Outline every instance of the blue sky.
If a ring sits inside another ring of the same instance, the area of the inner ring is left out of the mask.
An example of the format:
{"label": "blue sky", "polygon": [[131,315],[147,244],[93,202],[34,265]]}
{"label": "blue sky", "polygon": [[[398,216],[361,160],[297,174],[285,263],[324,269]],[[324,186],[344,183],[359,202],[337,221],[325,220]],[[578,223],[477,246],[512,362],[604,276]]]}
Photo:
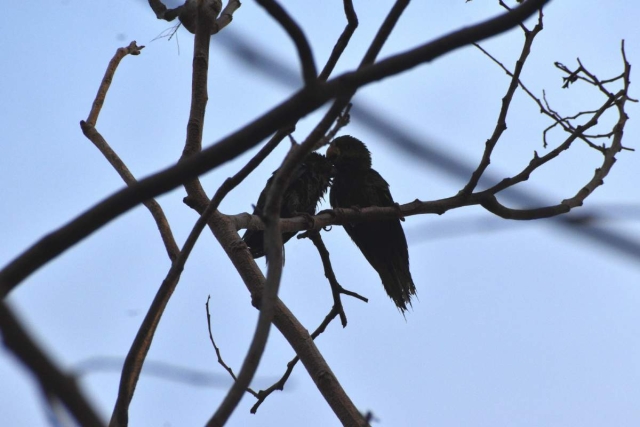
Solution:
{"label": "blue sky", "polygon": [[[640,421],[640,254],[631,256],[553,221],[506,222],[479,208],[464,208],[439,216],[409,217],[404,224],[419,300],[404,320],[387,297],[375,273],[339,226],[324,235],[340,284],[369,297],[369,303],[345,299],[349,327],[332,324],[316,343],[358,408],[373,411],[381,425],[480,426],[636,426]],[[121,180],[81,132],[78,122],[86,117],[107,64],[117,48],[134,40],[147,46],[140,56],[123,59],[96,127],[138,178],[173,164],[182,152],[190,99],[192,36],[182,29],[174,40],[154,39],[172,24],[156,20],[146,2],[118,0],[84,2],[68,0],[47,2],[12,2],[0,17],[4,30],[0,112],[5,154],[0,159],[1,228],[0,264],[4,265],[39,238],[124,186]],[[141,206],[117,219],[33,274],[8,299],[33,334],[63,367],[72,371],[97,358],[123,359],[157,288],[170,266],[151,215]],[[228,365],[240,368],[258,316],[243,284],[212,235],[202,234],[156,334],[148,359],[214,374],[215,386],[192,386],[143,373],[130,409],[132,426],[187,426],[204,424],[220,402],[230,383],[208,341],[204,304],[210,294],[214,333]],[[509,79],[475,48],[464,48],[410,71],[363,88],[354,99],[400,127],[417,140],[443,150],[464,163],[476,164],[492,131]],[[624,1],[605,8],[597,1],[555,1],[545,11],[545,29],[538,37],[522,78],[537,95],[545,89],[553,108],[567,115],[600,106],[602,97],[583,84],[564,91],[554,60],[573,67],[577,56],[601,79],[621,72],[620,40],[625,38],[628,58],[634,67],[640,62],[639,5]],[[244,1],[229,28],[213,39],[205,143],[212,144],[287,98],[296,87],[273,80],[240,60],[228,46],[239,35],[285,66],[297,71],[297,55],[285,33],[252,1]],[[409,156],[357,119],[344,131],[368,142],[375,168],[386,178],[397,201],[432,200],[454,195],[466,182]],[[248,413],[254,399],[246,395],[230,420],[229,426],[323,426],[339,424],[303,369],[297,367],[285,391],[271,396],[254,416]],[[395,54],[458,28],[501,12],[496,1],[411,2],[380,56]],[[637,152],[622,152],[608,179],[576,213],[605,214],[594,226],[640,243],[639,161]],[[287,246],[287,261],[280,296],[309,330],[315,329],[331,306],[330,293],[317,255],[309,241],[292,240]],[[540,132],[549,125],[532,101],[519,92],[489,171],[498,178],[516,173],[527,164],[535,150],[544,154]],[[537,172],[520,188],[553,204],[574,195],[601,163],[598,153],[579,144]],[[0,351],[0,411],[5,425],[47,425],[36,385],[12,354]],[[305,30],[321,67],[345,24],[340,0],[320,3],[297,2],[285,6]],[[354,2],[361,23],[336,72],[354,68],[393,2]],[[285,143],[220,206],[228,214],[250,211],[266,179],[286,155]],[[115,401],[119,377],[115,370],[92,370],[79,382],[106,421]],[[280,376],[294,353],[274,330],[258,372],[255,388],[264,388]],[[197,218],[182,202],[182,188],[159,198],[180,246]],[[481,44],[512,68],[521,47],[522,35],[517,29]],[[201,178],[209,195],[254,154],[257,148]],[[637,104],[629,104],[625,144],[635,149],[640,135]],[[302,141],[321,115],[315,112],[301,121],[294,136]]]}

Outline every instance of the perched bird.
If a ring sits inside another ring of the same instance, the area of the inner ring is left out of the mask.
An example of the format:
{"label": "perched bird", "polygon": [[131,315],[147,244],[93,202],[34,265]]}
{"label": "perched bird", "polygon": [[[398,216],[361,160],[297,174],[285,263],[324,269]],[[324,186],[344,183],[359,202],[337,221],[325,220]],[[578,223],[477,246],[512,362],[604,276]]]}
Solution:
{"label": "perched bird", "polygon": [[[320,200],[325,194],[330,183],[333,168],[332,163],[319,153],[311,152],[293,174],[288,187],[284,193],[280,213],[280,218],[289,218],[300,215],[313,215]],[[264,232],[260,230],[247,230],[242,238],[248,246],[253,258],[258,258],[264,256]],[[276,171],[269,179],[261,193],[253,213],[255,215],[261,216],[266,203],[266,197],[272,183]],[[293,237],[297,232],[282,233],[283,244]]]}
{"label": "perched bird", "polygon": [[[409,268],[409,257],[406,239],[399,219],[368,221],[344,224],[344,228],[371,265],[378,273],[386,292],[403,314],[411,304],[411,296],[417,294]],[[351,136],[342,136],[333,140],[326,154],[336,167],[336,171],[330,193],[330,203],[333,208],[361,208],[373,206],[386,207],[395,205],[387,183],[378,172],[371,168],[371,154],[363,142]]]}

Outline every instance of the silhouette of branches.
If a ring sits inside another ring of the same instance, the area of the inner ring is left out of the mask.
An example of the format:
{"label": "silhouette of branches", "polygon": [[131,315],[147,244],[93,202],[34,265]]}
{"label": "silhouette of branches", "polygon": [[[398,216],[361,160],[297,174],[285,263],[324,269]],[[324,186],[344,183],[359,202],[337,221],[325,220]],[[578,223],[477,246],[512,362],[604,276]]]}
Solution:
{"label": "silhouette of branches", "polygon": [[[409,0],[396,0],[357,68],[329,79],[359,23],[351,0],[342,1],[347,23],[319,75],[310,42],[292,16],[275,0],[256,0],[289,36],[297,49],[304,86],[285,101],[227,137],[203,150],[202,140],[208,96],[210,37],[229,25],[241,2],[213,0],[190,1],[171,10],[158,0],[148,0],[157,18],[170,21],[178,17],[187,30],[194,33],[193,82],[186,140],[180,160],[174,165],[138,182],[95,126],[118,63],[126,54],[138,55],[142,48],[133,43],[118,50],[109,65],[87,120],[81,122],[81,129],[120,174],[127,186],[40,240],[0,271],[0,296],[4,297],[29,275],[118,216],[142,202],[152,213],[172,264],[158,290],[132,344],[122,370],[120,386],[110,426],[127,426],[128,410],[140,373],[160,320],[200,233],[208,226],[242,278],[260,315],[249,349],[237,376],[223,360],[211,331],[209,307],[206,303],[210,339],[219,362],[235,381],[206,425],[223,426],[246,391],[258,400],[250,411],[254,413],[270,394],[284,387],[299,359],[343,425],[368,425],[373,416],[360,414],[313,342],[337,316],[345,328],[347,320],[340,296],[344,294],[367,302],[366,298],[342,288],[333,272],[329,255],[318,230],[327,226],[424,214],[442,214],[452,209],[477,205],[504,219],[528,220],[558,216],[580,206],[604,182],[620,151],[627,149],[621,142],[627,119],[626,101],[636,101],[629,96],[630,68],[622,42],[623,71],[616,76],[602,80],[578,59],[576,68],[556,63],[563,76],[563,88],[572,88],[579,83],[594,88],[605,98],[598,107],[566,114],[553,110],[543,91],[542,98],[533,94],[520,79],[536,35],[543,29],[541,8],[547,0],[528,0],[511,9],[501,0],[500,5],[507,11],[494,18],[453,32],[380,61],[377,57],[405,9]],[[332,139],[340,128],[348,124],[351,98],[361,87],[404,72],[471,43],[476,46],[511,77],[492,134],[487,140],[482,157],[463,188],[454,196],[432,201],[417,200],[393,207],[373,207],[326,210],[312,217],[279,218],[283,195],[303,158]],[[300,237],[309,237],[317,248],[332,290],[333,307],[311,335],[277,296],[282,273],[282,232],[309,230]],[[548,136],[550,129],[563,129],[565,137],[544,155],[535,154],[519,172],[480,192],[477,188],[491,162],[491,156],[506,128],[511,102],[518,89],[523,90],[552,122],[542,133],[543,148],[554,145]],[[527,209],[513,209],[499,200],[501,193],[529,179],[537,169],[568,151],[577,139],[604,157],[579,191],[556,203]],[[219,204],[295,129],[297,121],[331,101],[331,107],[300,145],[294,142],[274,177],[267,195],[262,218],[246,214],[225,215],[218,211]],[[6,344],[38,377],[43,389],[57,395],[83,425],[102,425],[73,383],[52,364],[23,331],[4,302],[0,301],[0,324]],[[249,387],[266,346],[272,323],[278,328],[296,353],[280,379],[267,389],[256,392]],[[153,198],[181,185],[186,189],[185,203],[200,215],[181,250],[177,245],[162,209]],[[519,25],[525,36],[523,47],[512,71],[477,43]],[[256,155],[232,177],[225,181],[209,200],[198,177],[269,139]],[[236,233],[244,228],[264,230],[269,265],[264,277]],[[617,121],[610,129],[600,130],[597,122],[609,111],[617,111]],[[530,30],[522,22],[537,12],[539,22]]]}

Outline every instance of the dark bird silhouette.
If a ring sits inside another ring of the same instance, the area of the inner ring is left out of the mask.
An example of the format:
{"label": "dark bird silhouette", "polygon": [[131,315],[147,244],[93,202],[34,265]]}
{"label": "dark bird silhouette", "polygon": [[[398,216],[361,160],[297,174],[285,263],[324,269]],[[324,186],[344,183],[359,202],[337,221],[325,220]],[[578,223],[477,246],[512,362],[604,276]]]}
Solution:
{"label": "dark bird silhouette", "polygon": [[[411,296],[417,294],[409,268],[409,257],[406,239],[399,219],[391,219],[344,224],[344,228],[371,265],[378,273],[386,292],[403,314],[411,304]],[[387,183],[378,172],[371,168],[371,154],[363,142],[351,136],[342,136],[333,140],[327,151],[327,158],[334,162],[336,171],[330,193],[330,203],[333,208],[361,208],[373,206],[386,207],[395,205]]]}
{"label": "dark bird silhouette", "polygon": [[[280,214],[280,218],[289,218],[300,215],[313,215],[320,200],[325,194],[330,183],[333,167],[330,161],[320,154],[312,152],[305,159],[292,175],[289,186],[284,192]],[[248,246],[253,258],[258,258],[264,256],[264,232],[260,230],[247,230],[242,238]],[[262,216],[267,194],[271,186],[276,171],[268,180],[260,195],[254,210],[253,215]],[[293,237],[297,232],[282,233],[283,244]]]}

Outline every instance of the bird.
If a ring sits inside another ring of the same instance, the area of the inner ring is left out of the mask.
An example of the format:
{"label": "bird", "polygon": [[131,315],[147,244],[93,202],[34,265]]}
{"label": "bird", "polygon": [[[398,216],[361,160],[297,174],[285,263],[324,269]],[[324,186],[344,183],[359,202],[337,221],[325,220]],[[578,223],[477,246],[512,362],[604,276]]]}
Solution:
{"label": "bird", "polygon": [[[370,264],[377,272],[388,295],[403,315],[412,303],[411,298],[416,295],[416,290],[409,267],[409,256],[406,238],[400,220],[396,218],[390,219],[351,223],[345,223],[343,227]],[[372,168],[371,153],[363,142],[354,137],[346,135],[335,138],[331,143],[326,153],[327,158],[332,161],[336,169],[329,196],[331,207],[336,208],[361,208],[373,206],[383,207],[396,206],[389,189],[389,185],[379,173]]]}
{"label": "bird", "polygon": [[[331,177],[334,169],[332,163],[323,155],[312,151],[296,169],[292,175],[289,186],[284,192],[280,212],[280,218],[289,218],[301,215],[313,215],[319,202],[326,193],[331,181]],[[264,230],[247,230],[242,237],[254,259],[264,256]],[[252,215],[262,216],[266,201],[267,194],[272,184],[277,169],[268,180],[259,197]],[[282,235],[283,245],[298,232],[286,232]]]}

